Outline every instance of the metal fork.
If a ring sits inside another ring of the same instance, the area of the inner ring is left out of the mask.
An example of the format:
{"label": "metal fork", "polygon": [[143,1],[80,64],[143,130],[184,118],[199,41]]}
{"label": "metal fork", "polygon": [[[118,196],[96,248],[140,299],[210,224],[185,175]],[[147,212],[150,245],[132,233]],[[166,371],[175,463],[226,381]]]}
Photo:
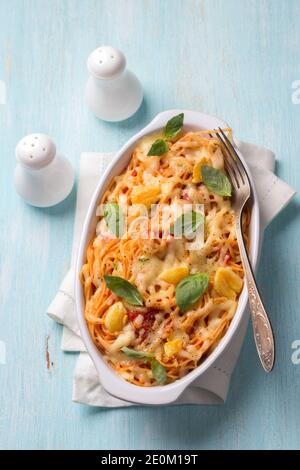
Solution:
{"label": "metal fork", "polygon": [[234,189],[233,202],[233,208],[235,211],[235,218],[237,239],[241,258],[244,270],[246,283],[248,291],[250,308],[254,335],[256,346],[261,363],[265,371],[269,372],[273,369],[275,358],[275,346],[274,337],[271,324],[265,309],[258,289],[256,283],[244,242],[242,227],[242,214],[245,206],[251,195],[251,185],[245,168],[239,156],[234,147],[222,129],[215,129],[217,137],[221,143],[223,149],[225,168],[231,180]]}

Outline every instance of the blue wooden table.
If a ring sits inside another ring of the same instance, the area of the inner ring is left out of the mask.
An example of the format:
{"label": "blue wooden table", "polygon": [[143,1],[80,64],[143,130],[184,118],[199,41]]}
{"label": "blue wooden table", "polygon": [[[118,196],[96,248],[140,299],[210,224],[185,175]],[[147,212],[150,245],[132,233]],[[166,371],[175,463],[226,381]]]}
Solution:
{"label": "blue wooden table", "polygon": [[[114,151],[159,111],[173,107],[197,109],[223,118],[230,123],[239,138],[270,147],[276,152],[278,174],[296,188],[300,189],[300,107],[295,88],[300,77],[300,0],[260,0],[0,0],[0,147],[1,151],[0,196],[0,382],[0,448],[111,449],[143,448],[161,449],[300,448],[300,366],[292,363],[292,342],[300,338],[300,250],[299,246],[300,210],[297,199],[271,224],[266,233],[259,274],[261,290],[274,325],[277,341],[277,363],[273,374],[266,376],[259,365],[250,329],[234,374],[227,403],[223,406],[146,408],[110,410],[96,409],[71,403],[72,376],[76,355],[62,353],[60,349],[61,328],[44,314],[69,266],[76,191],[62,205],[45,210],[28,207],[15,193],[12,177],[15,164],[14,147],[23,135],[33,132],[47,132],[77,168],[81,151]],[[111,124],[98,121],[88,111],[83,99],[83,91],[87,77],[85,61],[90,51],[101,44],[113,44],[127,54],[128,64],[138,75],[144,85],[145,97],[143,106],[135,116],[123,123]],[[51,365],[47,369],[46,346],[47,342]]]}

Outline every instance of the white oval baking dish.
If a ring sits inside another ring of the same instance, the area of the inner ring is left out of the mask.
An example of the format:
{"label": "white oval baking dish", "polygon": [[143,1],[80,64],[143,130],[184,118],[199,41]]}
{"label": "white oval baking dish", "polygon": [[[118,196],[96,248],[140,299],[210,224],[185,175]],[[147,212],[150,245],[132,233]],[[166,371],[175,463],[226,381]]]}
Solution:
{"label": "white oval baking dish", "polygon": [[[84,344],[94,363],[100,377],[101,382],[106,391],[116,397],[131,402],[152,405],[159,405],[171,403],[179,397],[188,385],[198,378],[211,367],[223,352],[230,342],[244,317],[248,297],[247,291],[245,286],[240,296],[236,313],[227,332],[213,352],[194,370],[182,378],[170,384],[151,387],[140,387],[127,382],[108,365],[91,339],[84,316],[84,301],[83,290],[79,278],[79,273],[85,260],[86,248],[90,239],[94,236],[96,224],[96,208],[101,197],[111,179],[115,176],[120,174],[127,165],[130,159],[132,151],[138,141],[147,134],[158,131],[163,128],[168,120],[175,115],[184,112],[184,130],[202,130],[228,126],[225,122],[215,117],[193,111],[176,109],[166,111],[159,114],[143,129],[134,136],[119,150],[100,180],[91,201],[84,224],[77,259],[75,292],[78,322]],[[259,254],[260,242],[260,232],[259,209],[257,196],[250,172],[248,172],[253,192],[252,213],[250,227],[250,256],[252,265],[255,270]],[[240,156],[247,170],[247,164],[239,151]]]}

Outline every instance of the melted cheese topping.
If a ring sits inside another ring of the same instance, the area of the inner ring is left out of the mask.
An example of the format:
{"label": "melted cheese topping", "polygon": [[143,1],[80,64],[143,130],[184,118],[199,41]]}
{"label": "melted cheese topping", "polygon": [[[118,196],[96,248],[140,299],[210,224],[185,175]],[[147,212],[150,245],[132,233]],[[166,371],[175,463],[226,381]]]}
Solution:
{"label": "melted cheese topping", "polygon": [[[166,368],[168,383],[181,377],[199,365],[216,346],[227,330],[236,310],[239,292],[234,290],[240,284],[233,275],[243,279],[243,272],[235,232],[234,214],[230,199],[211,193],[203,182],[195,183],[193,177],[195,166],[203,161],[217,169],[224,171],[224,164],[222,150],[217,139],[209,137],[208,132],[187,132],[175,142],[169,142],[169,151],[161,157],[148,157],[147,153],[155,139],[162,138],[162,134],[146,136],[136,147],[127,169],[119,176],[113,179],[107,191],[99,203],[115,202],[124,211],[128,209],[128,229],[121,238],[113,237],[106,223],[99,206],[96,213],[99,218],[95,236],[87,250],[87,263],[82,267],[81,277],[86,300],[85,317],[93,340],[108,362],[124,379],[141,386],[157,385],[149,362],[127,356],[120,350],[125,346],[150,355]],[[191,250],[185,238],[177,239],[170,235],[156,239],[136,237],[148,230],[146,222],[150,220],[163,234],[183,211],[188,211],[187,204],[203,204],[205,218],[204,243],[196,250]],[[179,311],[176,301],[176,285],[183,276],[200,272],[209,274],[209,287],[203,296],[183,313]],[[131,305],[108,289],[103,279],[104,274],[122,277],[137,287],[143,299],[143,308]],[[123,302],[126,312],[122,331],[108,331],[105,325],[106,313],[115,302]],[[250,217],[249,210],[244,218],[245,236]],[[216,271],[221,267],[227,267],[217,273],[218,286],[215,286]],[[152,213],[150,207],[152,202],[159,204]],[[163,218],[160,211],[164,207]],[[234,274],[227,273],[230,269]]]}

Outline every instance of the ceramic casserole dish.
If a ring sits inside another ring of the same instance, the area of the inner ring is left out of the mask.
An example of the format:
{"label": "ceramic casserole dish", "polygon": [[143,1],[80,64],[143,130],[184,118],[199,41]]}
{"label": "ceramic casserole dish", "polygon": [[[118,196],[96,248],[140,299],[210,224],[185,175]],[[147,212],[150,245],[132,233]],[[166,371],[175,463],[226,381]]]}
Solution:
{"label": "ceramic casserole dish", "polygon": [[[85,260],[87,245],[94,235],[97,221],[96,210],[98,203],[112,178],[121,173],[128,164],[133,150],[140,139],[148,134],[160,131],[171,117],[182,112],[184,113],[184,131],[190,131],[212,129],[220,127],[224,128],[229,127],[225,122],[215,117],[189,110],[176,110],[172,109],[159,114],[143,129],[130,139],[119,151],[101,178],[95,191],[89,207],[83,227],[76,268],[76,284],[75,291],[78,321],[83,341],[88,352],[94,363],[100,378],[101,383],[108,393],[120,399],[130,402],[153,405],[167,404],[175,401],[189,385],[202,376],[209,368],[213,367],[216,361],[224,352],[226,348],[232,340],[240,325],[247,314],[246,308],[248,297],[246,285],[240,295],[236,312],[227,331],[217,346],[203,362],[195,369],[183,377],[170,384],[150,387],[141,387],[127,382],[108,365],[91,338],[84,316],[84,298],[82,286],[78,277]],[[252,188],[251,222],[249,227],[250,247],[250,258],[254,270],[258,261],[260,242],[260,230],[259,209],[257,196],[249,169],[248,173]],[[247,170],[247,164],[239,151],[240,157]]]}

